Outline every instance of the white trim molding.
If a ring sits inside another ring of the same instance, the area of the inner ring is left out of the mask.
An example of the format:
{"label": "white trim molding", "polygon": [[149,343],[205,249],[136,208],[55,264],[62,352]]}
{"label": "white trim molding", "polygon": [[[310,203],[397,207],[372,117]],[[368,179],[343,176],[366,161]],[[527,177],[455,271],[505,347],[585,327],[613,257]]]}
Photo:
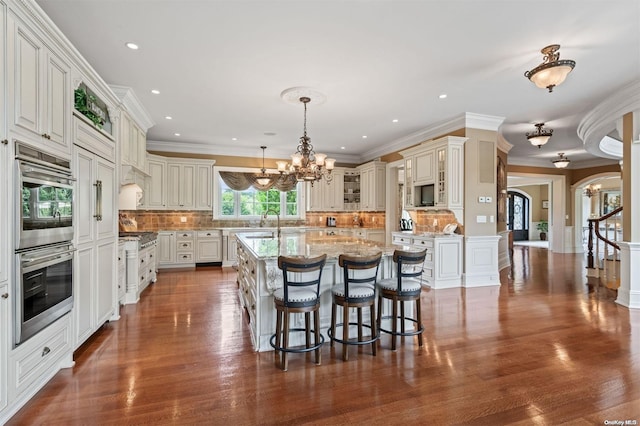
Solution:
{"label": "white trim molding", "polygon": [[621,280],[617,298],[616,303],[631,309],[640,309],[640,243],[624,242],[619,242],[621,258],[620,263],[620,276]]}
{"label": "white trim molding", "polygon": [[511,266],[511,255],[509,245],[509,236],[512,231],[508,230],[500,231],[497,233],[500,237],[498,244],[498,267],[500,271],[506,268]]}
{"label": "white trim molding", "polygon": [[499,242],[501,236],[495,235],[493,236],[469,236],[465,237],[465,265],[463,286],[467,288],[473,287],[490,286],[500,286],[500,276],[498,264],[499,256]]}

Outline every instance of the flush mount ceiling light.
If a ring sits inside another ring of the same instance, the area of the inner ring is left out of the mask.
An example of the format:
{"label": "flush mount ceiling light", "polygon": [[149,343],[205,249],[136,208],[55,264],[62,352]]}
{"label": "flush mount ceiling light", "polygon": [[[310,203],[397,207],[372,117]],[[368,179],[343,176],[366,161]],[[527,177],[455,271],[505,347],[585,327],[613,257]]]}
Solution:
{"label": "flush mount ceiling light", "polygon": [[539,88],[547,88],[551,93],[554,87],[562,83],[575,66],[575,61],[571,60],[560,60],[558,51],[561,46],[557,44],[553,44],[545,47],[540,51],[543,55],[543,63],[531,70],[523,74]]}
{"label": "flush mount ceiling light", "polygon": [[256,182],[263,186],[268,186],[271,182],[271,178],[270,176],[266,174],[266,169],[264,163],[265,159],[264,154],[265,150],[267,147],[265,146],[261,146],[262,152],[262,165],[261,172],[256,178]]}
{"label": "flush mount ceiling light", "polygon": [[330,174],[334,168],[335,159],[327,158],[327,154],[315,153],[309,137],[307,135],[307,105],[312,99],[307,96],[303,96],[298,99],[304,106],[304,118],[303,135],[300,139],[295,153],[291,155],[292,161],[291,166],[284,161],[277,161],[278,170],[281,174],[294,175],[298,182],[305,181],[311,182],[311,184],[324,178],[327,183],[331,182],[334,177]]}
{"label": "flush mount ceiling light", "polygon": [[543,129],[544,123],[539,123],[534,126],[538,129],[533,133],[526,133],[526,136],[532,145],[540,147],[548,142],[553,133],[553,129]]}
{"label": "flush mount ceiling light", "polygon": [[565,155],[564,157],[564,153],[558,153],[559,157],[559,158],[552,161],[555,167],[558,168],[565,168],[569,165],[570,161]]}

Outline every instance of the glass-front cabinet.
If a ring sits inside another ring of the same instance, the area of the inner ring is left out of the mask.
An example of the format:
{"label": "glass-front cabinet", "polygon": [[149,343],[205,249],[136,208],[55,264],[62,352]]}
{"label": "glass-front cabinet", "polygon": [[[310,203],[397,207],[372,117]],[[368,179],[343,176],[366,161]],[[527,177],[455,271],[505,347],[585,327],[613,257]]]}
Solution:
{"label": "glass-front cabinet", "polygon": [[360,209],[360,172],[353,170],[346,170],[344,176],[344,193],[343,197],[344,203],[344,210],[349,211],[356,211]]}

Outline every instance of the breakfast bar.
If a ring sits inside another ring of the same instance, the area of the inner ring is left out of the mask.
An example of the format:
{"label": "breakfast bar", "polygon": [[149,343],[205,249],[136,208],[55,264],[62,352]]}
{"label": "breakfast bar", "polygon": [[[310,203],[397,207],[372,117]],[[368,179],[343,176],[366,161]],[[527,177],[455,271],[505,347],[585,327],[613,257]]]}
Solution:
{"label": "breakfast bar", "polygon": [[[248,313],[253,347],[256,351],[272,351],[269,340],[275,329],[275,316],[273,292],[282,285],[282,274],[277,265],[277,256],[316,256],[327,253],[327,261],[322,273],[320,292],[320,315],[321,331],[324,335],[331,322],[331,286],[343,282],[342,273],[337,261],[340,254],[347,254],[367,256],[382,251],[383,255],[379,271],[379,279],[394,276],[393,263],[393,253],[397,246],[387,246],[378,242],[351,237],[336,235],[330,235],[325,231],[305,231],[307,232],[285,233],[279,238],[274,233],[262,232],[237,234],[237,247],[239,296],[242,305]],[[304,327],[304,316],[295,317],[292,327]],[[292,336],[291,345],[302,344],[302,336]],[[407,315],[411,315],[411,311],[407,309]]]}

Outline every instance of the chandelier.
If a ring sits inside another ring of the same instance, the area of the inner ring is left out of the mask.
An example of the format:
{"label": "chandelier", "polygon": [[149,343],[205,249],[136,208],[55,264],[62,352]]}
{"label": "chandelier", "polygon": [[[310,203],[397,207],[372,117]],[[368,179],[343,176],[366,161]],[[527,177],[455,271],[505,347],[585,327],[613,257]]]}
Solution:
{"label": "chandelier", "polygon": [[559,157],[559,158],[552,161],[556,168],[565,168],[569,165],[570,161],[565,155],[564,157],[564,153],[558,153]]}
{"label": "chandelier", "polygon": [[600,191],[601,185],[598,185],[600,184],[595,185],[590,184],[585,187],[584,191],[584,195],[590,198],[595,195]]}
{"label": "chandelier", "polygon": [[295,153],[291,155],[292,161],[290,165],[285,161],[277,161],[278,171],[282,174],[294,175],[298,182],[307,181],[313,183],[324,178],[328,184],[332,181],[333,177],[331,173],[334,168],[335,163],[335,159],[327,158],[327,154],[315,153],[309,137],[307,135],[307,104],[312,100],[308,97],[304,96],[298,99],[304,104],[304,130],[303,135],[300,139]]}
{"label": "chandelier", "polygon": [[560,60],[558,51],[561,46],[557,44],[553,44],[545,47],[540,51],[544,55],[542,63],[530,71],[527,71],[523,74],[538,87],[548,89],[551,93],[554,87],[562,83],[575,66],[575,61],[571,60]]}
{"label": "chandelier", "polygon": [[544,123],[539,123],[534,126],[538,129],[533,133],[526,133],[526,136],[533,146],[538,146],[538,148],[547,143],[551,136],[552,136],[553,130],[549,129],[543,129]]}
{"label": "chandelier", "polygon": [[263,186],[268,186],[271,182],[271,177],[266,173],[266,169],[264,163],[265,159],[264,154],[265,156],[265,149],[268,147],[264,146],[261,146],[262,152],[262,165],[261,172],[256,178],[256,182]]}

